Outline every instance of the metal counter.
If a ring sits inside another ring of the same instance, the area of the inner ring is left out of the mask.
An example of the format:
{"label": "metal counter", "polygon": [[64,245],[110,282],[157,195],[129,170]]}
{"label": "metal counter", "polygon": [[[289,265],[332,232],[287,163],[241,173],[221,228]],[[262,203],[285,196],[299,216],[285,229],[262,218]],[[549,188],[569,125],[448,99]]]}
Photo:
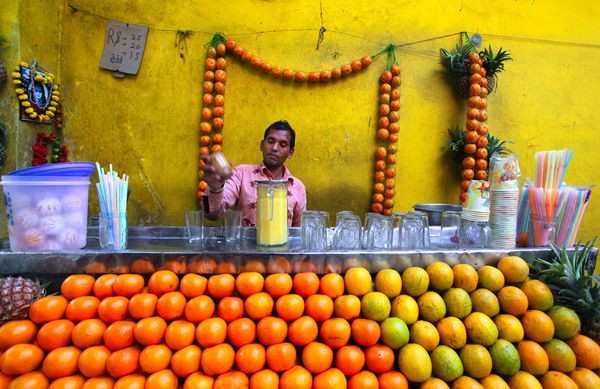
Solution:
{"label": "metal counter", "polygon": [[[302,249],[299,228],[290,228],[288,244],[278,246],[256,246],[256,230],[252,228],[242,228],[242,240],[234,244],[224,241],[219,227],[205,227],[205,242],[200,245],[190,245],[185,235],[185,227],[137,227],[129,226],[127,250],[119,251],[108,251],[100,249],[97,227],[88,227],[88,238],[86,247],[81,250],[58,252],[22,252],[10,250],[8,241],[4,241],[0,253],[0,274],[61,275],[76,273],[120,273],[129,272],[148,273],[161,268],[169,268],[180,273],[189,272],[206,273],[223,272],[258,271],[263,273],[313,271],[320,273],[341,272],[351,267],[362,266],[374,272],[384,268],[394,268],[400,271],[410,266],[425,267],[434,261],[443,261],[449,264],[466,263],[479,267],[488,264],[494,264],[505,255],[518,255],[529,261],[536,257],[547,258],[553,254],[550,248],[517,248],[510,250],[484,249],[476,250],[452,250],[434,249],[418,251],[400,251],[396,250],[376,251],[307,251]],[[588,268],[594,269],[598,250],[594,247],[588,259]],[[431,241],[435,244],[439,230],[432,228]]]}

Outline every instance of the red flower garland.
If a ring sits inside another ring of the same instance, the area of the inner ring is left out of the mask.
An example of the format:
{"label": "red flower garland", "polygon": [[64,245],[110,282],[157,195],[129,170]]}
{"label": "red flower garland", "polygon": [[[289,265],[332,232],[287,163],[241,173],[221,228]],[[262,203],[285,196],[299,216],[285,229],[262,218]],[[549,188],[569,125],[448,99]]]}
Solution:
{"label": "red flower garland", "polygon": [[68,162],[68,146],[60,146],[60,141],[56,134],[48,134],[41,132],[43,133],[38,133],[35,144],[32,147],[32,166],[42,165],[48,163],[47,157],[49,153],[48,146],[52,144],[52,153],[50,162],[54,163],[59,162]]}

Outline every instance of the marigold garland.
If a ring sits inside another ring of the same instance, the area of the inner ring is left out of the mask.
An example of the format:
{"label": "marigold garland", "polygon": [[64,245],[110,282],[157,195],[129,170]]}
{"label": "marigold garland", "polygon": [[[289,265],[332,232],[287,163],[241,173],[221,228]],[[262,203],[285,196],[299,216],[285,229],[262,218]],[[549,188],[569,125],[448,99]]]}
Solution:
{"label": "marigold garland", "polygon": [[46,72],[35,61],[30,65],[25,62],[20,62],[11,74],[16,93],[20,102],[21,119],[36,121],[43,123],[51,123],[59,106],[60,96],[59,86],[55,83],[54,75]]}
{"label": "marigold garland", "polygon": [[[395,186],[395,165],[399,127],[400,69],[396,63],[394,46],[390,45],[374,56],[365,56],[329,70],[304,72],[272,65],[230,39],[226,39],[223,34],[217,32],[206,46],[207,50],[205,64],[199,140],[199,158],[222,150],[223,140],[222,130],[224,126],[224,99],[227,63],[225,56],[228,52],[254,68],[277,79],[300,83],[323,83],[347,77],[368,67],[378,55],[388,52],[390,62],[380,78],[380,103],[379,110],[380,116],[377,134],[378,141],[374,193],[372,198],[371,211],[391,215],[394,206]],[[208,188],[203,171],[204,161],[199,159],[197,202],[202,207],[202,197]],[[381,157],[379,152],[382,147],[386,154]]]}

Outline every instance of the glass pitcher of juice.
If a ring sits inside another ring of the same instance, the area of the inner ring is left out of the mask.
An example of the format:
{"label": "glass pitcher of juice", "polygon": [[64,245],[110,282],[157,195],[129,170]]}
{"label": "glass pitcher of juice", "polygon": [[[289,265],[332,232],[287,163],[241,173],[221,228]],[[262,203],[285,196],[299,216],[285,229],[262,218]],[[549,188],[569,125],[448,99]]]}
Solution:
{"label": "glass pitcher of juice", "polygon": [[257,188],[258,199],[257,206],[257,245],[281,245],[287,243],[288,239],[288,201],[287,203],[288,184],[287,180],[259,180]]}

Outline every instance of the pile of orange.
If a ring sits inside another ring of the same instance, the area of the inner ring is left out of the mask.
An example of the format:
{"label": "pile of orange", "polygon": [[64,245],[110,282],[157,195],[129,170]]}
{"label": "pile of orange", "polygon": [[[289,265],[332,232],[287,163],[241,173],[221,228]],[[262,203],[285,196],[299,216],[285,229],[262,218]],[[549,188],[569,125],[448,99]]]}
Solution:
{"label": "pile of orange", "polygon": [[[594,387],[600,380],[594,370],[600,369],[600,346],[577,331],[576,320],[566,312],[555,313],[543,284],[531,284],[521,259],[512,256],[495,267],[485,266],[479,269],[463,264],[452,267],[438,261],[425,269],[411,267],[401,273],[384,269],[374,277],[363,268],[351,268],[343,275],[332,273],[321,276],[311,272],[262,274],[258,272],[204,276],[190,272],[181,276],[169,270],[158,270],[147,277],[137,274],[71,275],[62,282],[60,295],[46,296],[31,305],[29,319],[10,321],[0,326],[0,388],[241,388],[406,388],[417,385],[423,388],[444,387],[522,387]],[[508,348],[514,348],[518,361],[512,360]],[[553,319],[567,324],[554,327]]]}

